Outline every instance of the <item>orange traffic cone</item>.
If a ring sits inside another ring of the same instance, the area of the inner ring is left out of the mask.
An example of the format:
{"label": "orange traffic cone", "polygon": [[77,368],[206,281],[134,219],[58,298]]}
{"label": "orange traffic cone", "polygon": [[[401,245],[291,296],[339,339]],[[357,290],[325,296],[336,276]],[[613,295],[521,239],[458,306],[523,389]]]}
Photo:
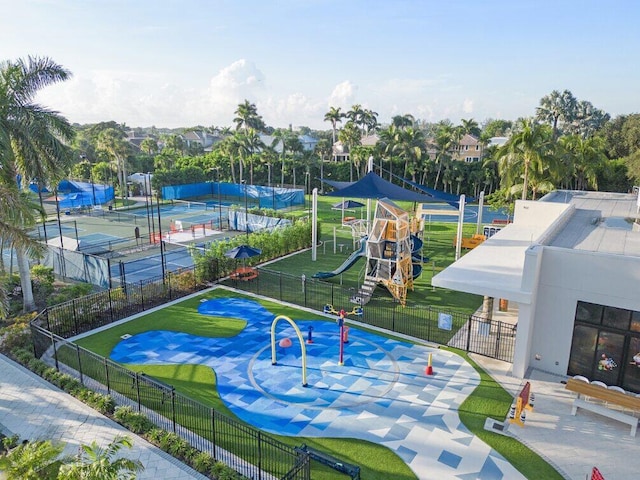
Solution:
{"label": "orange traffic cone", "polygon": [[425,371],[426,375],[433,375],[432,359],[432,355],[433,354],[429,353],[428,360],[428,364]]}

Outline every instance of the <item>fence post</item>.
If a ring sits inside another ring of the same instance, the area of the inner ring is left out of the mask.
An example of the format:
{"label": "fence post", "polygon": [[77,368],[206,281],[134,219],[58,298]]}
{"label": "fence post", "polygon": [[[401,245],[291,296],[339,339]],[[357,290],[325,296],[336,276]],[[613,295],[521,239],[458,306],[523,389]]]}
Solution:
{"label": "fence post", "polygon": [[47,326],[47,330],[51,332],[52,331],[51,329],[49,315],[49,310],[47,307],[45,310],[45,314]]}
{"label": "fence post", "polygon": [[144,300],[143,286],[143,282],[144,281],[140,280],[140,293],[141,301],[142,311],[145,311]]}
{"label": "fence post", "polygon": [[111,394],[110,382],[109,367],[108,361],[106,357],[103,357],[104,364],[105,370],[105,377],[108,394]]}
{"label": "fence post", "polygon": [[431,334],[432,316],[431,309],[432,309],[431,305],[429,305],[428,309],[428,313],[427,332],[427,336],[426,340],[428,341],[432,341],[431,338]]}
{"label": "fence post", "polygon": [[392,310],[392,331],[395,332],[395,314],[396,310],[395,305],[394,303]]}
{"label": "fence post", "polygon": [[466,344],[466,351],[469,352],[470,346],[471,329],[472,327],[473,316],[469,316],[468,323],[467,341]]}
{"label": "fence post", "polygon": [[83,386],[84,384],[83,375],[81,361],[80,351],[80,347],[77,345],[76,344],[76,349],[78,364],[78,369],[80,378],[80,382]]}
{"label": "fence post", "polygon": [[258,429],[257,433],[258,461],[258,466],[257,464],[259,475],[259,479],[263,478],[262,477],[262,444],[261,433]]}
{"label": "fence post", "polygon": [[76,334],[80,333],[79,330],[79,326],[77,318],[76,310],[75,299],[72,299],[73,316],[76,333]]}
{"label": "fence post", "polygon": [[279,285],[280,301],[284,300],[283,299],[282,284],[282,272],[279,272]]}
{"label": "fence post", "polygon": [[56,370],[60,371],[59,370],[59,366],[57,354],[57,350],[55,342],[55,340],[53,332],[49,331],[51,339],[54,355],[55,364]]}
{"label": "fence post", "polygon": [[212,439],[214,447],[213,448],[213,455],[214,460],[218,461],[217,454],[217,450],[216,445],[217,447],[216,431],[215,410],[212,408],[210,408],[211,415],[212,431]]}
{"label": "fence post", "polygon": [[111,321],[112,324],[114,321],[113,308],[111,292],[113,290],[109,289],[108,292],[109,306],[109,310]]}
{"label": "fence post", "polygon": [[140,386],[140,385],[138,372],[134,372],[134,380],[136,387],[136,396],[138,407],[138,412],[142,411],[141,410]]}
{"label": "fence post", "polygon": [[175,397],[175,388],[171,386],[171,397],[172,413],[172,417],[173,433],[176,433],[176,418]]}

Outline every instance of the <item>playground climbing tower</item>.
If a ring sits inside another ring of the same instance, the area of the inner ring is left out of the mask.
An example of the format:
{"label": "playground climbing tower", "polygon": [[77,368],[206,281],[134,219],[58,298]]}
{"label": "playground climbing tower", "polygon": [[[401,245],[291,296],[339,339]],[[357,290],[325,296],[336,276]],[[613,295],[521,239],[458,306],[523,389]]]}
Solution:
{"label": "playground climbing tower", "polygon": [[376,210],[371,231],[367,240],[367,265],[366,280],[383,284],[402,305],[406,304],[407,289],[413,289],[411,236],[409,214],[387,199],[382,199],[377,202]]}

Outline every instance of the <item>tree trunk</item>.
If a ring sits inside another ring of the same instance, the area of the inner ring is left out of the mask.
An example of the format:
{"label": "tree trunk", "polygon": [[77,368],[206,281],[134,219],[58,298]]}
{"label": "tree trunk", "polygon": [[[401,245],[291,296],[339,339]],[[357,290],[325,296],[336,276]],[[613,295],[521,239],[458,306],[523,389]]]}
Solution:
{"label": "tree trunk", "polygon": [[528,176],[529,164],[526,160],[524,164],[523,185],[522,200],[526,200],[527,198],[528,180]]}
{"label": "tree trunk", "polygon": [[36,310],[36,307],[32,289],[29,265],[29,260],[25,252],[19,248],[15,249],[22,291],[23,299],[23,311],[26,313]]}

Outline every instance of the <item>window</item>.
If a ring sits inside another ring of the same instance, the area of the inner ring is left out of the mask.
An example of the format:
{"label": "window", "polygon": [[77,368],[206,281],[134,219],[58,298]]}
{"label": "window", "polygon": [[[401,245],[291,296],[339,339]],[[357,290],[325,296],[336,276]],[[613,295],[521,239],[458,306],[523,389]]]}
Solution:
{"label": "window", "polygon": [[640,392],[640,312],[609,306],[598,305],[586,302],[578,302],[576,308],[574,329],[568,369],[568,375],[583,375],[592,380],[600,380],[609,385],[618,385],[630,391]]}
{"label": "window", "polygon": [[479,151],[480,147],[481,146],[477,145],[475,147],[476,151]]}

